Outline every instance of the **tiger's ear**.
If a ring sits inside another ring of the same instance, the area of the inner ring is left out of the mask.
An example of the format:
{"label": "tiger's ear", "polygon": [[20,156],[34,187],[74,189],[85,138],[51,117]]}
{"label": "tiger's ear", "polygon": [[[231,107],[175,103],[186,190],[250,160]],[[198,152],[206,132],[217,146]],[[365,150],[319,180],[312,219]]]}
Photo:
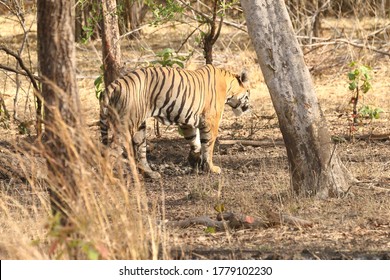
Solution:
{"label": "tiger's ear", "polygon": [[248,80],[248,75],[246,69],[243,69],[240,75],[237,75],[237,79],[244,85],[248,85],[249,79]]}

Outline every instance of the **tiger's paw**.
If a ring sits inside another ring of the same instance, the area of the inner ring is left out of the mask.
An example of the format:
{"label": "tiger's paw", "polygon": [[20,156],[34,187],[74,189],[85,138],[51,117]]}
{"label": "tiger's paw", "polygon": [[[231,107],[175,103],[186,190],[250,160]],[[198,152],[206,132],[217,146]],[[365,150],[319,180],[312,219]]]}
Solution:
{"label": "tiger's paw", "polygon": [[159,172],[153,171],[148,171],[150,172],[146,172],[144,173],[146,177],[147,177],[153,180],[157,180],[161,179],[161,174]]}
{"label": "tiger's paw", "polygon": [[215,166],[211,166],[210,168],[210,172],[213,173],[217,174],[221,174],[221,168],[217,166],[213,165]]}
{"label": "tiger's paw", "polygon": [[153,180],[156,180],[161,179],[161,176],[159,172],[155,171],[154,171],[148,166],[139,165],[138,168],[139,172],[145,176],[143,177],[149,178]]}
{"label": "tiger's paw", "polygon": [[205,162],[203,165],[203,169],[204,171],[216,174],[221,174],[221,168],[215,165],[208,163]]}
{"label": "tiger's paw", "polygon": [[200,152],[195,152],[191,150],[188,157],[188,161],[191,166],[191,167],[195,169],[200,166],[202,161],[201,154]]}

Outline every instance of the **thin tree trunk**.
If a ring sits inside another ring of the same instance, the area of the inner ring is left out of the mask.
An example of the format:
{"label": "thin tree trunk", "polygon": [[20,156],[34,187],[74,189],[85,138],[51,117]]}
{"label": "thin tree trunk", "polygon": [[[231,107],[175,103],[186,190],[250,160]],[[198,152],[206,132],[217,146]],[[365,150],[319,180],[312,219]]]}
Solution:
{"label": "thin tree trunk", "polygon": [[44,100],[45,120],[45,133],[47,141],[45,143],[45,153],[51,182],[59,182],[60,177],[63,184],[56,186],[51,185],[49,189],[52,209],[54,213],[62,213],[62,222],[66,224],[69,207],[66,201],[73,201],[77,199],[76,183],[72,175],[72,151],[68,149],[67,142],[70,138],[75,139],[77,132],[75,128],[80,120],[78,115],[80,107],[75,72],[75,56],[73,22],[71,15],[72,6],[71,1],[65,0],[38,0],[37,5],[37,18],[38,52],[39,65],[42,78],[42,95]]}
{"label": "thin tree trunk", "polygon": [[[139,28],[146,14],[147,10],[147,5],[145,5],[143,1],[139,1],[135,0],[132,4],[130,8],[130,29],[131,31],[135,30]],[[131,34],[130,39],[135,39],[140,37],[141,33],[141,31],[135,31],[135,32]]]}
{"label": "thin tree trunk", "polygon": [[277,114],[281,131],[285,142],[290,167],[292,187],[296,194],[311,195],[316,195],[323,198],[340,194],[348,187],[349,179],[346,169],[339,159],[335,148],[332,144],[330,135],[322,112],[316,96],[310,74],[305,64],[303,54],[296,38],[283,0],[242,0],[241,2],[247,22],[248,30],[255,48],[263,74]]}
{"label": "thin tree trunk", "polygon": [[80,42],[83,36],[83,6],[82,2],[77,2],[75,6],[75,38],[76,42]]}
{"label": "thin tree trunk", "polygon": [[120,24],[119,23],[120,31],[121,35],[128,33],[127,38],[132,39],[130,40],[139,38],[141,34],[141,30],[137,30],[140,26],[146,15],[148,8],[144,1],[136,0],[117,0],[118,5],[122,5],[123,9],[123,15],[119,18]]}
{"label": "thin tree trunk", "polygon": [[102,46],[104,69],[104,81],[106,87],[117,78],[120,76],[121,60],[121,51],[119,41],[119,31],[117,15],[116,10],[116,0],[108,0],[102,2],[102,9],[103,23],[102,36],[103,48]]}
{"label": "thin tree trunk", "polygon": [[220,34],[221,28],[222,28],[223,18],[221,17],[218,27],[216,22],[217,18],[217,10],[219,1],[218,0],[214,0],[213,7],[213,13],[212,20],[208,22],[209,27],[210,29],[208,33],[204,35],[203,43],[204,55],[206,62],[206,64],[212,64],[213,62],[213,47],[218,38]]}

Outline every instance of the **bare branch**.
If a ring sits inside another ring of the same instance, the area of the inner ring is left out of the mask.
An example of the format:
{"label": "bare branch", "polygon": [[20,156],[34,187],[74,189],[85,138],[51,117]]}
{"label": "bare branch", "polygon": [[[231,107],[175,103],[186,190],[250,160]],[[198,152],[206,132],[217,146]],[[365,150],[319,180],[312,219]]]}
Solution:
{"label": "bare branch", "polygon": [[220,34],[224,19],[222,18],[224,17],[221,17],[218,28],[216,32],[212,41],[212,44],[214,44],[218,38]]}
{"label": "bare branch", "polygon": [[[22,75],[28,77],[28,74],[24,72],[13,68],[2,64],[0,64],[0,69],[2,69],[6,71],[13,72],[13,73]],[[32,75],[35,80],[40,81],[41,81],[41,78],[39,76],[33,75]]]}
{"label": "bare branch", "polygon": [[212,18],[211,18],[207,15],[195,9],[188,4],[186,3],[182,0],[177,0],[181,3],[187,8],[189,9],[203,18],[209,23],[212,23]]}
{"label": "bare branch", "polygon": [[[23,75],[27,76],[30,80],[35,90],[34,97],[35,95],[37,103],[36,114],[37,118],[36,119],[36,127],[38,135],[42,134],[41,133],[42,113],[42,107],[41,92],[37,83],[35,77],[26,66],[25,66],[21,57],[4,46],[0,46],[0,50],[1,50],[14,57],[17,61],[20,66],[25,72]],[[12,72],[19,73],[15,72],[19,70],[16,70]],[[15,114],[14,117],[16,118]]]}
{"label": "bare branch", "polygon": [[[24,64],[22,58],[18,55],[10,50],[4,46],[0,46],[0,50],[4,51],[5,52],[9,55],[13,56],[18,62],[20,66],[25,72],[26,73],[24,75],[28,76],[30,80],[33,85],[34,89],[39,93],[40,91],[38,85],[34,76]],[[15,71],[11,71],[17,73],[18,73],[16,69]]]}
{"label": "bare branch", "polygon": [[181,50],[184,45],[191,37],[196,31],[200,30],[200,27],[204,24],[201,24],[193,30],[185,39],[180,46],[176,52],[177,53]]}
{"label": "bare branch", "polygon": [[388,24],[383,27],[369,34],[367,37],[369,39],[373,37],[374,37],[382,32],[388,30],[386,29],[390,28],[390,24]]}
{"label": "bare branch", "polygon": [[246,24],[238,24],[233,22],[227,21],[225,18],[223,23],[228,26],[231,26],[246,33],[248,33],[246,26]]}
{"label": "bare branch", "polygon": [[346,44],[350,45],[354,47],[365,49],[385,55],[390,57],[390,53],[385,51],[380,50],[374,47],[347,40],[348,39],[335,39],[332,41],[328,41],[317,43],[312,44],[304,45],[304,47],[314,47],[330,45],[342,44]]}

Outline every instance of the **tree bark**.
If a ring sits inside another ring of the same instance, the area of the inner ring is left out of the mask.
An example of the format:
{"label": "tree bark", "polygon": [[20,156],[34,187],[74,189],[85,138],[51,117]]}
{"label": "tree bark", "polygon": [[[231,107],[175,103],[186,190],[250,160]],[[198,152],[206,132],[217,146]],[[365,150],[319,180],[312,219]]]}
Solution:
{"label": "tree bark", "polygon": [[204,36],[203,41],[204,56],[206,61],[206,64],[212,64],[213,62],[213,47],[218,38],[219,37],[223,22],[223,18],[221,17],[218,27],[216,22],[217,18],[217,10],[219,1],[218,0],[214,0],[213,7],[213,13],[211,21],[208,22],[209,28],[209,32]]}
{"label": "tree bark", "polygon": [[[47,121],[52,119],[52,112],[51,107],[55,106],[60,109],[62,117],[69,122],[74,121],[72,117],[74,112],[79,110],[79,102],[78,91],[75,72],[76,68],[75,61],[75,54],[73,28],[73,24],[71,14],[71,2],[64,0],[55,1],[45,0],[41,0],[37,2],[38,22],[38,54],[40,70],[42,77],[48,82],[43,82],[42,87],[42,93],[45,103],[47,111],[45,112]],[[58,93],[58,88],[64,91]],[[65,101],[70,103],[64,106]],[[67,96],[62,96],[65,92]]]}
{"label": "tree bark", "polygon": [[55,214],[61,212],[66,219],[69,208],[66,199],[75,200],[78,195],[75,189],[76,183],[73,177],[72,162],[72,151],[69,147],[69,139],[75,139],[77,132],[75,128],[80,121],[79,111],[80,107],[75,72],[76,68],[75,61],[75,56],[73,23],[71,13],[72,6],[71,1],[65,0],[38,0],[37,5],[38,56],[42,86],[42,95],[44,100],[45,120],[45,133],[46,139],[44,153],[48,163],[50,185],[49,189],[52,209]]}
{"label": "tree bark", "polygon": [[119,30],[121,35],[129,33],[127,36],[130,40],[140,38],[141,34],[141,30],[137,30],[140,26],[146,15],[148,8],[144,1],[136,0],[117,0],[117,5],[121,5],[123,9],[123,13],[119,20]]}
{"label": "tree bark", "polygon": [[310,74],[305,64],[303,54],[296,38],[283,0],[242,0],[241,2],[247,22],[248,30],[256,51],[261,69],[277,114],[281,131],[285,142],[290,169],[292,187],[295,193],[303,195],[315,195],[322,198],[340,195],[348,186],[350,177],[337,155],[336,148],[332,143],[325,119],[316,96]]}
{"label": "tree bark", "polygon": [[75,6],[75,40],[76,42],[80,42],[83,37],[83,6],[82,2],[80,3],[76,3]]}
{"label": "tree bark", "polygon": [[119,41],[119,31],[117,15],[116,10],[116,0],[108,0],[106,1],[102,1],[102,9],[103,23],[102,36],[103,48],[102,46],[104,69],[104,81],[106,87],[117,78],[120,76],[121,60],[121,51]]}

